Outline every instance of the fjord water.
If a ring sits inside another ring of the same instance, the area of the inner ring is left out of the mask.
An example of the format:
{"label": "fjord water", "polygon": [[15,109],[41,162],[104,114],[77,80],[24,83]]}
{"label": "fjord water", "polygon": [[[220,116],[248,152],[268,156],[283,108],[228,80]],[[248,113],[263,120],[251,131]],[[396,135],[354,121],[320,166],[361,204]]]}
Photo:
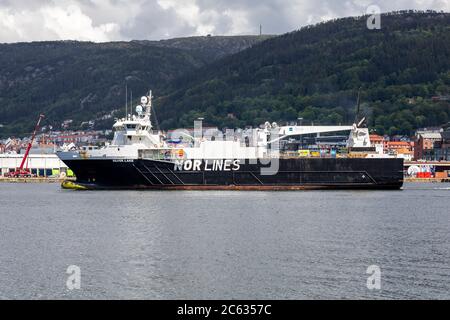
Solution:
{"label": "fjord water", "polygon": [[[76,299],[80,298],[95,299],[232,299],[410,299],[450,299],[450,184],[406,184],[403,191],[337,191],[273,192],[175,191],[77,191],[63,190],[56,184],[0,184],[0,299]],[[381,267],[381,290],[369,290],[366,285],[367,277],[366,270],[371,264]],[[71,264],[81,268],[81,289],[69,291],[66,286],[67,269]]]}

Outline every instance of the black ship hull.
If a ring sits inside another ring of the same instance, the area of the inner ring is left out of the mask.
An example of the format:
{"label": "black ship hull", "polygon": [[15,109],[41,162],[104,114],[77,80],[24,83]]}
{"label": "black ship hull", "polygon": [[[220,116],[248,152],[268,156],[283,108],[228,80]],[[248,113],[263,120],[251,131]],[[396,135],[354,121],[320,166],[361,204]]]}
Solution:
{"label": "black ship hull", "polygon": [[163,190],[170,189],[205,190],[291,190],[314,189],[400,189],[403,184],[403,159],[322,158],[307,158],[281,159],[275,160],[275,164],[264,164],[264,160],[253,163],[248,160],[197,160],[171,161],[140,159],[120,159],[94,158],[84,159],[74,156],[60,155],[60,157],[70,169],[74,171],[77,178],[76,184],[84,189],[154,189]]}

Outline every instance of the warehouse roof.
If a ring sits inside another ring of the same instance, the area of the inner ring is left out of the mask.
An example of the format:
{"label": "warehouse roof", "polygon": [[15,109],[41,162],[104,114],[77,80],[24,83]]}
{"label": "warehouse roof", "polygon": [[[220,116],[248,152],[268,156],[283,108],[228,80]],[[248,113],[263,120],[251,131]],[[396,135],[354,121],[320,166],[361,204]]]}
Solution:
{"label": "warehouse roof", "polygon": [[442,137],[441,133],[437,132],[431,132],[427,133],[421,133],[420,136],[425,139],[441,139]]}

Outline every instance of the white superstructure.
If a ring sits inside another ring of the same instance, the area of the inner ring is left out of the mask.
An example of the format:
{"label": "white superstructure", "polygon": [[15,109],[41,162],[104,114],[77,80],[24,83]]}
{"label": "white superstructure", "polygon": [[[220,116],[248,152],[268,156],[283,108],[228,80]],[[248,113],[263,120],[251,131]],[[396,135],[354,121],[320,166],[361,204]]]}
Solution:
{"label": "white superstructure", "polygon": [[345,131],[350,131],[348,147],[353,148],[371,148],[368,129],[358,127],[363,122],[349,126],[279,126],[275,123],[271,124],[267,122],[263,128],[244,130],[237,135],[233,134],[218,135],[213,137],[203,136],[201,128],[192,136],[180,130],[180,134],[183,138],[183,142],[177,145],[169,144],[164,134],[160,131],[154,131],[151,122],[152,94],[150,90],[149,95],[141,98],[141,104],[136,107],[136,113],[117,120],[113,126],[114,130],[114,137],[111,143],[100,149],[86,152],[80,152],[80,157],[91,158],[120,158],[133,159],[142,158],[166,160],[181,159],[250,159],[278,157],[279,153],[278,143],[282,140],[294,136]]}

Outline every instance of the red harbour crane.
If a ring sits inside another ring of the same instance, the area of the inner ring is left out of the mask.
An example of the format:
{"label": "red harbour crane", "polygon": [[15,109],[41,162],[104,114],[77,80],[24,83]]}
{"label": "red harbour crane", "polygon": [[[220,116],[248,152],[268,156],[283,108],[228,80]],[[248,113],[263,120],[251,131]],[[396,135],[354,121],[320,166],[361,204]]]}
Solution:
{"label": "red harbour crane", "polygon": [[20,167],[16,169],[17,170],[13,172],[8,174],[7,176],[13,178],[27,177],[31,177],[32,175],[28,168],[24,169],[24,166],[27,161],[29,154],[31,148],[35,138],[36,134],[39,129],[40,124],[45,115],[41,114],[40,115],[36,125],[30,141],[26,149],[26,151],[22,160]]}

